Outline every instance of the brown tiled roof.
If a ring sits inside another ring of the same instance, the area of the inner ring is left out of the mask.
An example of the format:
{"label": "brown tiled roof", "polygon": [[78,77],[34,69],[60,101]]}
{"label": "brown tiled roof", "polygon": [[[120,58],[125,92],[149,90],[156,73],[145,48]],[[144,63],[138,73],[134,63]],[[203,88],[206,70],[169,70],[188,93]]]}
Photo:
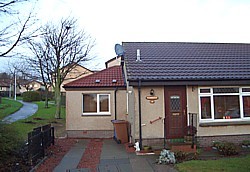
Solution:
{"label": "brown tiled roof", "polygon": [[0,79],[0,86],[3,87],[9,87],[11,82],[11,80],[9,79]]}
{"label": "brown tiled roof", "polygon": [[76,88],[95,87],[125,87],[125,83],[121,66],[115,66],[108,68],[98,72],[92,74],[69,83],[64,85],[64,88]]}
{"label": "brown tiled roof", "polygon": [[[250,44],[232,43],[197,43],[175,42],[124,42],[123,45],[125,52],[125,60],[127,73],[129,81],[134,81],[140,79],[146,81],[181,81],[188,80],[190,81],[199,80],[250,80]],[[137,49],[140,49],[140,53],[141,61],[136,61],[137,55]]]}

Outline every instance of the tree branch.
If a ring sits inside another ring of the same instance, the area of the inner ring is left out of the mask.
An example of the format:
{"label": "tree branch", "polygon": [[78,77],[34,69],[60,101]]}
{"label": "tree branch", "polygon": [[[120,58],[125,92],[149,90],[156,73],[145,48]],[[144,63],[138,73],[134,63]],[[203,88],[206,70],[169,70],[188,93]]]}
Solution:
{"label": "tree branch", "polygon": [[21,39],[22,35],[26,28],[26,26],[29,20],[30,20],[31,14],[31,12],[28,17],[24,23],[20,32],[19,33],[17,38],[13,45],[6,51],[4,53],[0,54],[0,57],[4,56],[11,52],[17,45],[18,43]]}

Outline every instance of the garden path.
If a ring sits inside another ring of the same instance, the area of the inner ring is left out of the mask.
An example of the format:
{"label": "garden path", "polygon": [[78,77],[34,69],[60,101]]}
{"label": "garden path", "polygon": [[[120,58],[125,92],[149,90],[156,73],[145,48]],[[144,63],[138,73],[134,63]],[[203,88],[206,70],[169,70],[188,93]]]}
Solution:
{"label": "garden path", "polygon": [[5,123],[10,124],[18,120],[27,118],[37,112],[38,108],[38,106],[37,105],[33,103],[23,102],[22,100],[18,100],[19,102],[23,104],[22,108],[21,108],[16,112],[6,117],[2,120]]}

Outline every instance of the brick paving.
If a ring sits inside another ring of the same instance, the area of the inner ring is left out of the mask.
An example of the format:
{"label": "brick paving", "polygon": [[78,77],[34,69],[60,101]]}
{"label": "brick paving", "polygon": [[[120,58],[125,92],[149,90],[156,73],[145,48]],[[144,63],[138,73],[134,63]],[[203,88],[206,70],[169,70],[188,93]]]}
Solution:
{"label": "brick paving", "polygon": [[51,150],[52,151],[51,155],[39,166],[33,171],[50,171],[59,172],[63,171],[72,172],[124,172],[143,171],[147,172],[156,171],[164,171],[177,172],[172,166],[164,165],[159,165],[155,163],[159,155],[149,156],[137,156],[134,152],[134,148],[128,146],[128,144],[117,144],[114,140],[110,139],[60,139],[60,143],[59,141],[54,148],[53,146]]}
{"label": "brick paving", "polygon": [[97,167],[100,162],[100,158],[102,150],[103,140],[101,139],[91,139],[87,146],[86,145],[85,151],[77,167],[79,169],[83,168],[87,168],[91,170],[93,172],[95,172]]}
{"label": "brick paving", "polygon": [[72,147],[72,146],[76,144],[76,140],[74,139],[55,139],[55,145],[51,146],[50,147],[47,152],[47,154],[48,158],[43,161],[38,167],[34,169],[37,172],[42,172],[49,171],[47,172],[53,171],[53,170],[62,160],[64,156]]}

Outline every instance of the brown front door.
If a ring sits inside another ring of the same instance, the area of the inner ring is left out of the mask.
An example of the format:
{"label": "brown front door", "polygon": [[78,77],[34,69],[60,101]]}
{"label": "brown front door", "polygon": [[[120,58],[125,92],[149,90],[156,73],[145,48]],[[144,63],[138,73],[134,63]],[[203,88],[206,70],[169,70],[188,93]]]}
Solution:
{"label": "brown front door", "polygon": [[184,136],[184,130],[187,125],[186,105],[186,87],[184,86],[166,86],[165,89],[165,130],[166,138],[168,139],[179,138],[183,138]]}

